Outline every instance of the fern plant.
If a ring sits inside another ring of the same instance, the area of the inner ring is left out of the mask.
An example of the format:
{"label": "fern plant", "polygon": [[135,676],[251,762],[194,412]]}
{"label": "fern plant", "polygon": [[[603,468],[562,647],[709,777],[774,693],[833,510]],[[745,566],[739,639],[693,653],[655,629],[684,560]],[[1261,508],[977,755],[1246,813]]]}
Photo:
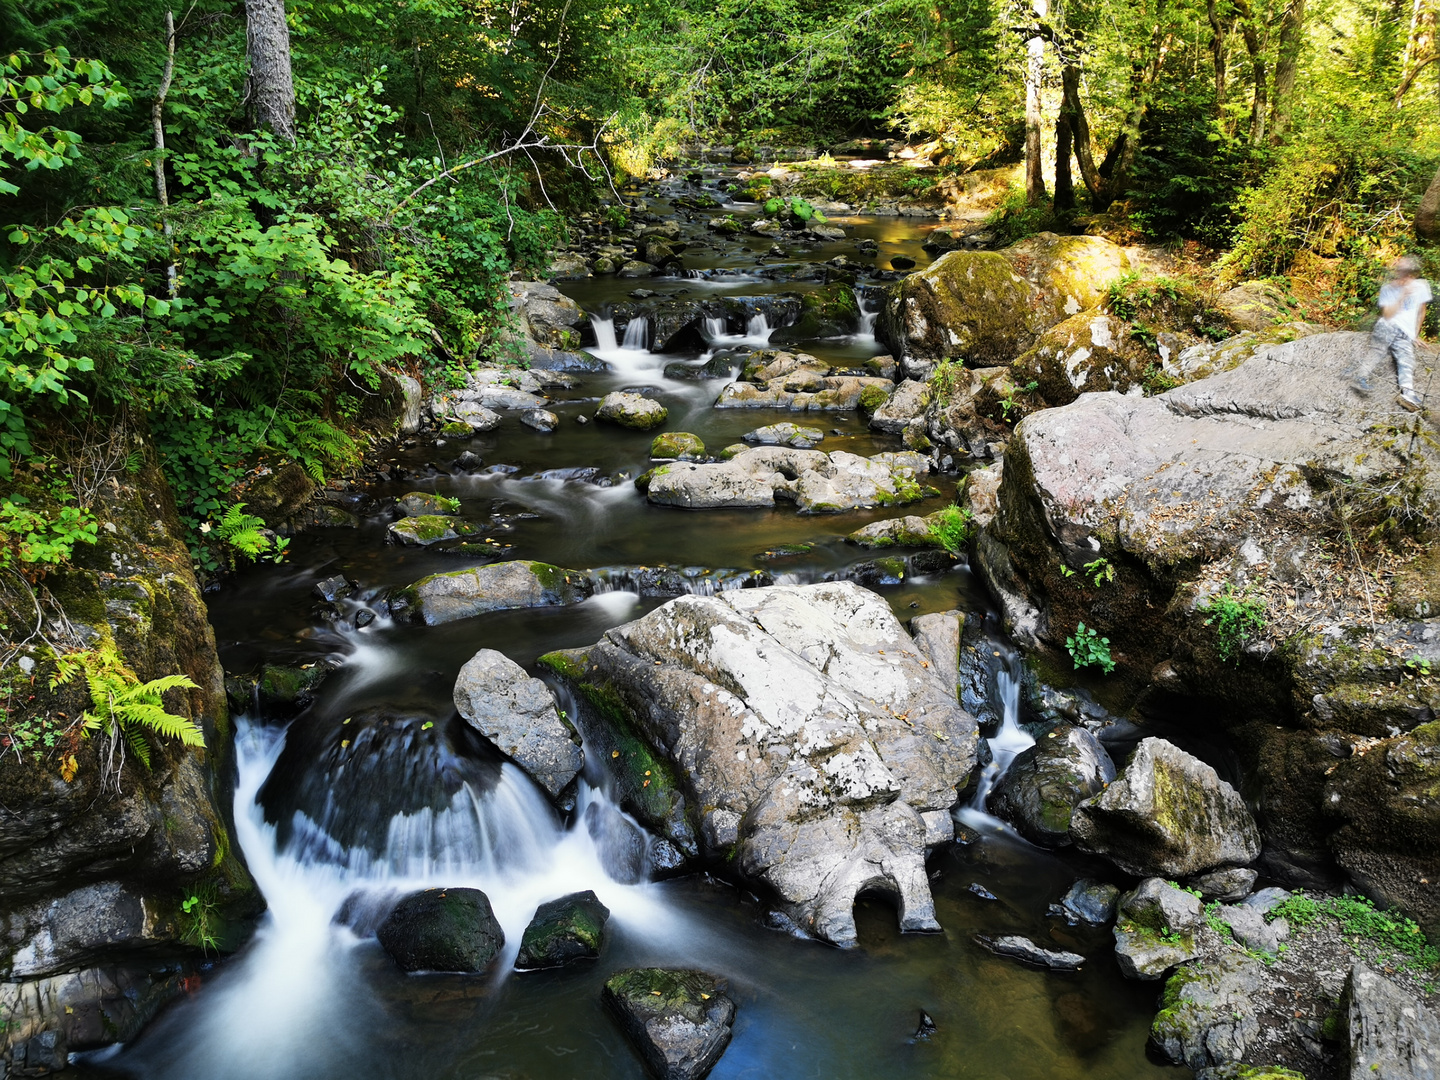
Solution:
{"label": "fern plant", "polygon": [[152,757],[151,735],[179,739],[183,745],[203,748],[205,744],[202,730],[193,720],[165,711],[161,695],[170,690],[197,688],[195,683],[186,675],[170,675],[141,683],[133,672],[125,666],[111,644],[98,649],[73,653],[56,658],[57,673],[50,687],[70,681],[76,674],[84,674],[93,706],[81,716],[82,731],[88,736],[98,731],[112,739],[123,738],[131,751],[149,769]]}
{"label": "fern plant", "polygon": [[[253,561],[262,558],[277,563],[283,562],[289,542],[289,538],[278,538],[273,540],[262,531],[266,524],[262,518],[244,512],[245,503],[235,503],[226,509],[219,524],[213,527],[206,523],[201,526],[201,531],[207,533],[214,531],[218,539],[229,548]],[[233,569],[233,553],[230,560]]]}

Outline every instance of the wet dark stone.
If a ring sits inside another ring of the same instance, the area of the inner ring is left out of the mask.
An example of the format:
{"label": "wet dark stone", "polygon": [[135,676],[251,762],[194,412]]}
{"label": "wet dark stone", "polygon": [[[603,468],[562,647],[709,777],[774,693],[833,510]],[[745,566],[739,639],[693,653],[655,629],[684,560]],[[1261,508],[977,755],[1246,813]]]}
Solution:
{"label": "wet dark stone", "polygon": [[518,970],[530,970],[562,966],[573,961],[598,957],[603,942],[605,927],[611,912],[591,890],[573,894],[541,904],[524,932],[515,965]]}
{"label": "wet dark stone", "polygon": [[1089,879],[1080,879],[1075,882],[1057,904],[1051,906],[1050,913],[1064,918],[1072,925],[1081,921],[1097,925],[1107,924],[1114,918],[1120,889],[1110,884]]}
{"label": "wet dark stone", "polygon": [[18,1077],[41,1077],[66,1069],[68,1062],[68,1047],[63,1033],[56,1031],[45,1031],[12,1048],[8,1075]]}
{"label": "wet dark stone", "polygon": [[907,270],[912,268],[916,265],[915,260],[904,256],[894,256],[890,261],[893,268],[897,270]]}
{"label": "wet dark stone", "polygon": [[968,891],[981,899],[988,901],[994,901],[999,898],[979,882],[973,882],[968,887]]}
{"label": "wet dark stone", "polygon": [[318,598],[327,602],[333,602],[347,595],[354,590],[352,584],[342,575],[337,574],[324,579],[313,586],[312,593]]}
{"label": "wet dark stone", "polygon": [[426,971],[474,973],[483,971],[504,943],[504,934],[483,891],[465,888],[426,890],[409,895],[399,902],[377,931],[380,944],[402,970],[409,972]]}
{"label": "wet dark stone", "polygon": [[356,628],[363,628],[371,624],[375,618],[375,612],[367,608],[356,612],[354,619],[354,624]]}
{"label": "wet dark stone", "polygon": [[698,970],[626,969],[609,978],[602,991],[602,1001],[652,1075],[663,1080],[699,1080],[710,1072],[730,1042],[736,1005],[725,993],[726,982]]}
{"label": "wet dark stone", "polygon": [[916,1040],[926,1040],[935,1034],[938,1029],[932,1017],[922,1009],[919,1015],[919,1022],[913,1037]]}
{"label": "wet dark stone", "polygon": [[1076,970],[1083,965],[1085,957],[1073,952],[1046,949],[1020,935],[991,936],[977,933],[972,940],[994,954],[1029,964],[1056,970]]}
{"label": "wet dark stone", "polygon": [[585,825],[595,845],[598,857],[607,874],[615,881],[624,884],[635,884],[643,879],[645,860],[645,839],[643,831],[608,803],[591,803],[586,809],[584,816]]}

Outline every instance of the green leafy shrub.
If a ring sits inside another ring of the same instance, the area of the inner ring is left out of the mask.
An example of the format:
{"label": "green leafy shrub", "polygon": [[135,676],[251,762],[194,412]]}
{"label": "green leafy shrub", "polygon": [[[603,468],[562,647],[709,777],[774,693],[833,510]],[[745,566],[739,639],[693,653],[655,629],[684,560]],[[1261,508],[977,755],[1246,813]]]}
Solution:
{"label": "green leafy shrub", "polygon": [[931,520],[931,535],[940,546],[953,555],[959,555],[965,548],[974,533],[973,513],[968,509],[955,505],[950,505],[937,512]]}
{"label": "green leafy shrub", "polygon": [[1283,917],[1296,929],[1303,930],[1313,926],[1322,919],[1334,919],[1342,933],[1350,938],[1368,942],[1380,948],[1382,961],[1397,960],[1403,965],[1419,971],[1440,969],[1440,949],[1430,943],[1421,928],[1412,920],[1396,912],[1377,909],[1373,901],[1364,896],[1352,895],[1318,898],[1298,892],[1269,912],[1270,919]]}
{"label": "green leafy shrub", "polygon": [[1109,639],[1099,635],[1097,631],[1080,622],[1074,634],[1066,638],[1066,647],[1076,669],[1097,666],[1106,674],[1112,673],[1116,666],[1111,656]]}
{"label": "green leafy shrub", "polygon": [[1210,613],[1204,624],[1214,628],[1217,652],[1222,660],[1238,659],[1245,646],[1263,634],[1267,625],[1264,599],[1234,588],[1228,581],[1209,602],[1205,610]]}

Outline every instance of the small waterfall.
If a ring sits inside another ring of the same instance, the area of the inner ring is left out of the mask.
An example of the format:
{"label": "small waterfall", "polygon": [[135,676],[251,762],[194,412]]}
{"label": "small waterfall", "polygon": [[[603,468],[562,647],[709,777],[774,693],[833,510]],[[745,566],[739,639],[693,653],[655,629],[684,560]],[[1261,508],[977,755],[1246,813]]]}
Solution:
{"label": "small waterfall", "polygon": [[655,373],[654,369],[663,365],[664,357],[648,351],[649,321],[645,316],[634,316],[626,325],[623,337],[618,344],[613,318],[590,316],[596,339],[596,345],[587,350],[620,373],[632,376],[649,376]]}
{"label": "small waterfall", "polygon": [[685,595],[711,596],[724,591],[773,584],[774,578],[765,570],[715,569],[703,567],[678,567],[661,565],[652,567],[618,566],[597,568],[590,572],[595,594],[633,594],[638,597],[675,597]]}
{"label": "small waterfall", "polygon": [[723,317],[707,317],[703,321],[703,335],[708,342],[713,342],[726,335],[726,323]]}
{"label": "small waterfall", "polygon": [[874,328],[878,315],[878,311],[867,311],[864,297],[860,290],[856,288],[855,296],[860,314],[859,328],[856,337],[873,341],[875,337]]}
{"label": "small waterfall", "polygon": [[648,345],[648,333],[649,327],[648,318],[641,316],[636,316],[631,319],[626,327],[624,337],[620,347],[629,350],[646,350]]}
{"label": "small waterfall", "polygon": [[972,826],[1005,827],[989,813],[986,805],[990,795],[1017,755],[1035,744],[1035,739],[1019,724],[1021,682],[1020,659],[1018,654],[1007,647],[1001,657],[1001,664],[995,675],[995,684],[1001,710],[1001,724],[999,730],[988,741],[993,760],[982,769],[970,804],[959,811],[959,817]]}
{"label": "small waterfall", "polygon": [[762,312],[756,312],[747,322],[747,327],[744,337],[747,342],[762,345],[768,344],[773,329],[769,326],[767,316]]}
{"label": "small waterfall", "polygon": [[591,324],[596,337],[596,345],[593,351],[598,355],[614,351],[618,348],[613,319],[596,316],[591,316]]}

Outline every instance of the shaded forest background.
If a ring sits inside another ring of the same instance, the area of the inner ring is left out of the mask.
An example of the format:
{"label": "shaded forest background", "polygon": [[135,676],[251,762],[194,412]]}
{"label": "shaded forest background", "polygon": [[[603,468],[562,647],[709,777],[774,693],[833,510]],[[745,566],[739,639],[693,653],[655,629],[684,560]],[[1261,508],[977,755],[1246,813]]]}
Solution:
{"label": "shaded forest background", "polygon": [[[857,138],[904,139],[932,166],[916,184],[1006,164],[1024,166],[994,220],[1010,237],[1045,228],[1100,231],[1190,251],[1216,283],[1267,276],[1323,293],[1325,313],[1341,325],[1364,316],[1388,260],[1409,249],[1427,257],[1440,195],[1440,89],[1435,0],[678,0],[469,0],[199,0],[183,8],[152,0],[103,3],[0,0],[5,52],[0,99],[0,284],[0,564],[36,579],[95,534],[90,481],[136,454],[130,434],[144,431],[157,449],[203,569],[222,564],[211,533],[259,470],[297,461],[318,481],[358,462],[388,376],[406,372],[432,384],[458,380],[477,357],[502,354],[510,274],[541,275],[571,213],[618,199],[615,186],[678,160],[695,144],[791,144],[837,150]],[[267,113],[254,68],[256,19],[268,10],[287,28],[294,110]]]}

